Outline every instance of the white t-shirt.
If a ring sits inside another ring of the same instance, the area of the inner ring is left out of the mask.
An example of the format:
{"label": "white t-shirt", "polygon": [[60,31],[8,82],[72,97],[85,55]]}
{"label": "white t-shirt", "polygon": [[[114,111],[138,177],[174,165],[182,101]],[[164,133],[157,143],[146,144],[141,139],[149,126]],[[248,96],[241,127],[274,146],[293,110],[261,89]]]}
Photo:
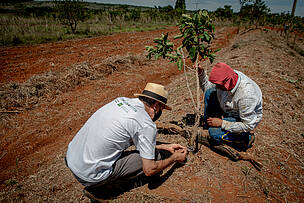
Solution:
{"label": "white t-shirt", "polygon": [[144,104],[137,98],[131,98],[119,97],[96,111],[88,120],[69,144],[66,156],[68,166],[78,177],[88,182],[98,182],[107,178],[112,173],[112,166],[116,160],[120,157],[121,153],[130,146],[134,144],[139,152],[142,158],[150,159],[154,159],[156,141],[157,129],[155,124],[145,110]]}

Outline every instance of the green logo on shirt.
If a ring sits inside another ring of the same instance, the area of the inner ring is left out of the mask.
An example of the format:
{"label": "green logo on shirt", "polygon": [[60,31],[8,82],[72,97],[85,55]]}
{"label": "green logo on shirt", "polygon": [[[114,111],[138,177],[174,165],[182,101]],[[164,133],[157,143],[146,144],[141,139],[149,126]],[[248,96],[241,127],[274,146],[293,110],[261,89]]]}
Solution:
{"label": "green logo on shirt", "polygon": [[115,102],[117,106],[121,108],[126,112],[128,113],[131,108],[134,112],[137,112],[137,109],[131,105],[123,98],[118,98],[120,99],[116,99]]}

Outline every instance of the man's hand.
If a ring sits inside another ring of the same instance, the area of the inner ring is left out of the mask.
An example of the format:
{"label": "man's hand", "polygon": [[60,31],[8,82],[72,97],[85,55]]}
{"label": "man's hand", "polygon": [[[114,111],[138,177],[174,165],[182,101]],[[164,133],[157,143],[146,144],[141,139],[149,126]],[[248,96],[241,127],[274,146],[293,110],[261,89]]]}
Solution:
{"label": "man's hand", "polygon": [[221,127],[222,125],[222,121],[223,123],[222,119],[218,118],[208,118],[207,120],[207,124],[212,127]]}
{"label": "man's hand", "polygon": [[158,147],[158,149],[167,149],[174,150],[174,151],[170,157],[166,159],[162,160],[158,160],[156,161],[152,159],[148,159],[142,158],[143,168],[143,170],[146,176],[151,176],[163,170],[168,167],[173,163],[175,162],[179,162],[181,163],[185,161],[186,159],[187,153],[187,149],[184,147],[178,144],[169,144],[165,145],[163,144],[161,145],[157,145]]}
{"label": "man's hand", "polygon": [[162,145],[157,145],[156,148],[160,150],[166,150],[173,154],[174,152],[180,149],[187,149],[187,148],[179,144],[160,144]]}
{"label": "man's hand", "polygon": [[176,151],[180,150],[181,149],[185,149],[185,150],[188,148],[181,146],[183,145],[177,144],[170,144],[166,145],[166,150],[172,153],[172,154]]}
{"label": "man's hand", "polygon": [[179,149],[175,151],[172,155],[174,157],[174,161],[181,163],[185,161],[186,160],[187,152],[188,154],[187,149]]}

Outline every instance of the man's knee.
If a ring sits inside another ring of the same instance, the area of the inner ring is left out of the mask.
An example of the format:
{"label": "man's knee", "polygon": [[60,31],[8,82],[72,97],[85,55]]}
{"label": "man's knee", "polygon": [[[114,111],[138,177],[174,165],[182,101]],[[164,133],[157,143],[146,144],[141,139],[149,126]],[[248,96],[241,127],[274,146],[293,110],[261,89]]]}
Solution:
{"label": "man's knee", "polygon": [[223,140],[222,141],[222,136],[226,133],[222,131],[221,128],[217,128],[211,127],[208,130],[209,136],[211,137],[215,144],[221,144]]}

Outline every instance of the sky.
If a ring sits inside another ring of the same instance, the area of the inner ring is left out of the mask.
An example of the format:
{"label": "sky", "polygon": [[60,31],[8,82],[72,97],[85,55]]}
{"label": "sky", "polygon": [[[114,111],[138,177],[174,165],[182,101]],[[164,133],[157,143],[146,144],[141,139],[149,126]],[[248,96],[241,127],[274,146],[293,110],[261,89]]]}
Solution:
{"label": "sky", "polygon": [[[224,5],[231,5],[234,12],[238,12],[240,8],[239,0],[186,0],[186,10],[206,9],[210,11],[213,11],[220,7],[224,8]],[[168,5],[175,6],[176,0],[84,0],[90,2],[105,3],[118,4],[124,4],[142,6],[150,7],[159,6],[163,7]],[[264,0],[265,3],[271,11],[271,13],[291,13],[292,8],[294,0]],[[304,16],[304,0],[297,0],[297,4],[295,14],[297,16]]]}

